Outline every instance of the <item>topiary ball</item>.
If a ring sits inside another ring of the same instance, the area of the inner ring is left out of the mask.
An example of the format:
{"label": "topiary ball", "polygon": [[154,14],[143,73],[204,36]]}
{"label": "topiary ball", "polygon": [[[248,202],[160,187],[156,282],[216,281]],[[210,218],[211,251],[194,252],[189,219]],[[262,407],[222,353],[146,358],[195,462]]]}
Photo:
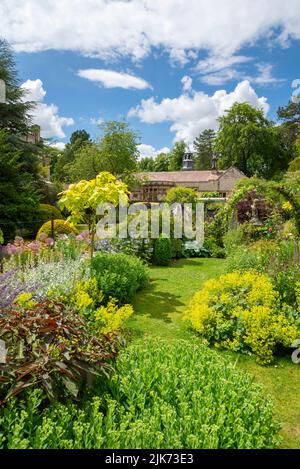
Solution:
{"label": "topiary ball", "polygon": [[[63,220],[58,219],[54,220],[54,235],[55,239],[58,235],[64,234],[68,235],[72,234],[76,235],[79,233],[76,227],[75,227],[68,222],[64,220]],[[42,233],[46,235],[48,237],[52,237],[51,220],[43,224],[39,230],[36,239],[39,240]]]}

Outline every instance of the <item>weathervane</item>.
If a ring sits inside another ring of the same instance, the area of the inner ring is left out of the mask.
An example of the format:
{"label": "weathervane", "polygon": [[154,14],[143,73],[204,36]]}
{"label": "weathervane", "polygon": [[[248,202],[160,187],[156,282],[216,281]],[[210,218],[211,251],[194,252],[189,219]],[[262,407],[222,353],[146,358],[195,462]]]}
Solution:
{"label": "weathervane", "polygon": [[212,158],[212,162],[211,169],[215,171],[217,171],[218,167],[217,168],[218,159],[218,155],[215,153],[214,153]]}

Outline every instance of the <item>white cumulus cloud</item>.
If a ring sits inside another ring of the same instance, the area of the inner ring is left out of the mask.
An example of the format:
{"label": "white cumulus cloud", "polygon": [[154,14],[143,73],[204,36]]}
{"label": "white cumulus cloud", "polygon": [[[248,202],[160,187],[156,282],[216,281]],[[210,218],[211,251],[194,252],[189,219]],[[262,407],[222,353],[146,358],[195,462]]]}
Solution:
{"label": "white cumulus cloud", "polygon": [[79,70],[77,74],[81,77],[97,83],[97,84],[106,88],[113,88],[136,89],[141,90],[151,88],[150,84],[143,79],[126,73],[122,73],[111,70],[101,69],[87,69],[85,70]]}
{"label": "white cumulus cloud", "polygon": [[63,130],[63,126],[69,126],[74,124],[74,119],[66,117],[61,117],[57,106],[53,104],[49,105],[43,102],[46,92],[43,87],[43,82],[39,79],[34,80],[28,80],[20,86],[27,92],[23,100],[36,102],[34,109],[31,112],[32,120],[34,124],[38,124],[41,128],[41,136],[44,138],[51,138],[55,137],[60,138],[64,138],[65,134]]}
{"label": "white cumulus cloud", "polygon": [[192,143],[195,138],[199,133],[208,128],[217,129],[218,125],[217,119],[221,116],[236,102],[247,102],[257,108],[262,108],[266,114],[269,110],[269,105],[266,97],[258,97],[250,82],[246,80],[239,83],[231,93],[224,90],[218,90],[211,96],[201,91],[197,91],[191,90],[190,95],[185,92],[177,98],[165,98],[160,102],[156,102],[153,97],[143,101],[135,108],[129,110],[128,117],[137,117],[143,122],[151,124],[166,122],[171,122],[170,130],[175,133],[175,140],[183,140],[188,144]]}
{"label": "white cumulus cloud", "polygon": [[140,154],[140,158],[146,157],[155,158],[158,154],[163,153],[168,153],[170,152],[170,148],[166,147],[160,148],[162,149],[156,150],[152,145],[146,144],[142,144],[138,145],[138,150]]}
{"label": "white cumulus cloud", "polygon": [[65,149],[66,144],[63,142],[53,142],[55,143],[51,143],[50,146],[57,149],[57,150],[61,150],[61,151]]}
{"label": "white cumulus cloud", "polygon": [[291,39],[300,40],[300,18],[299,0],[288,0],[284,3],[280,0],[205,0],[114,0],[0,0],[1,36],[7,38],[17,51],[31,52],[55,49],[78,51],[84,54],[106,58],[114,58],[122,56],[130,56],[137,61],[149,54],[153,48],[161,48],[169,53],[172,59],[184,64],[196,52],[208,51],[210,55],[219,57],[223,56],[228,57],[234,54],[244,46],[253,46],[260,38],[266,38],[271,42],[286,46]]}

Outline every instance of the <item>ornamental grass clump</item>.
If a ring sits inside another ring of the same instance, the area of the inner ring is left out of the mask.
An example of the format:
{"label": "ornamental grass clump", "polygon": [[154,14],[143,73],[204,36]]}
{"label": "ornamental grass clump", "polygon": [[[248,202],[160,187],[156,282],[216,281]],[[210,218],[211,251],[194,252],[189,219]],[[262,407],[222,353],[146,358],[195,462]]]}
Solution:
{"label": "ornamental grass clump", "polygon": [[279,304],[279,295],[275,290],[270,279],[264,274],[254,271],[248,271],[243,273],[235,272],[223,275],[217,279],[207,281],[201,290],[196,293],[185,313],[184,317],[191,325],[209,343],[216,346],[255,355],[257,360],[261,364],[271,363],[278,348],[291,347],[292,342],[300,335],[294,319],[285,315]]}
{"label": "ornamental grass clump", "polygon": [[106,394],[86,400],[81,407],[72,403],[56,404],[40,412],[40,397],[36,391],[20,409],[13,400],[7,412],[0,412],[0,448],[71,448],[147,449],[151,448],[162,449],[174,448],[183,449],[249,449],[274,448],[278,443],[277,433],[279,428],[273,413],[273,405],[260,386],[254,383],[251,377],[235,369],[233,365],[208,348],[184,341],[171,342],[149,339],[135,343],[119,353],[116,363],[116,372],[106,386]]}

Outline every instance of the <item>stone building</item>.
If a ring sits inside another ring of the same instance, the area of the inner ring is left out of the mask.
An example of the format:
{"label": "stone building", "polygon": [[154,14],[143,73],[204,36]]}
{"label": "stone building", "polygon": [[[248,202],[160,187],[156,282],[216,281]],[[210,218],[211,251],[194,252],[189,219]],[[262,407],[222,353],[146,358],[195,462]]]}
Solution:
{"label": "stone building", "polygon": [[[198,192],[200,197],[203,192],[218,192],[220,196],[227,198],[230,193],[233,189],[237,181],[246,176],[234,166],[226,170],[220,170],[214,169],[206,171],[194,171],[187,168],[181,171],[169,172],[153,172],[137,173],[136,176],[141,182],[140,186],[131,192],[131,197],[132,201],[147,202],[161,202],[169,189],[173,187],[184,187],[191,188]],[[183,160],[183,169],[188,163],[189,159]]]}
{"label": "stone building", "polygon": [[31,126],[30,130],[27,134],[22,137],[22,141],[23,140],[28,143],[35,144],[42,142],[40,126],[36,125],[32,125],[34,126]]}

